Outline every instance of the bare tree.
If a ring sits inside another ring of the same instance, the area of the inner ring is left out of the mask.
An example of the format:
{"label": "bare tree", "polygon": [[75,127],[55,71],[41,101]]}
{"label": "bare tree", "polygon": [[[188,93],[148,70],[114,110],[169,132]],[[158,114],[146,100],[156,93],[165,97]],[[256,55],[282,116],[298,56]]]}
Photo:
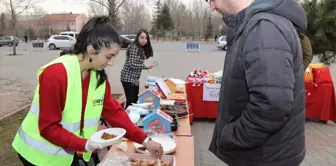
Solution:
{"label": "bare tree", "polygon": [[[204,39],[204,34],[207,30],[207,26],[210,15],[210,13],[213,27],[213,35],[225,35],[220,33],[221,27],[225,26],[220,14],[215,13],[211,14],[210,7],[204,0],[191,0],[187,1],[175,0],[165,0],[164,2],[169,6],[172,19],[174,23],[175,27],[173,31],[173,36],[172,34],[173,39],[178,40],[182,39],[183,36],[187,39],[191,38],[192,40],[197,39]],[[157,0],[156,0],[146,1],[153,9]],[[125,4],[130,2],[133,0],[127,0]],[[128,8],[127,11],[131,11]],[[128,15],[127,18],[131,18]]]}
{"label": "bare tree", "polygon": [[33,14],[36,16],[42,16],[47,14],[47,10],[46,12],[42,7],[36,6],[33,8]]}
{"label": "bare tree", "polygon": [[89,11],[89,17],[100,15],[105,15],[106,9],[107,8],[103,5],[105,0],[95,0],[100,2],[99,3],[97,2],[91,1],[88,3]]}
{"label": "bare tree", "polygon": [[121,28],[120,19],[118,13],[119,15],[119,9],[121,6],[125,1],[126,0],[103,0],[105,1],[99,0],[91,0],[91,1],[99,4],[103,6],[107,11],[107,15],[111,20],[111,21],[115,27],[119,29]]}
{"label": "bare tree", "polygon": [[190,8],[192,12],[192,37],[193,41],[196,37],[197,40],[199,37],[200,32],[201,34],[200,30],[201,18],[202,18],[201,16],[201,12],[202,8],[201,10],[199,3],[197,1],[199,0],[193,0],[192,2],[191,0]]}
{"label": "bare tree", "polygon": [[212,16],[213,29],[214,35],[220,35],[218,36],[224,35],[226,35],[222,33],[223,26],[224,28],[225,26],[225,25],[222,19],[222,15],[221,15],[217,13],[213,13]]}
{"label": "bare tree", "polygon": [[116,4],[115,8],[110,10],[118,10],[125,1],[126,0],[119,0],[121,1],[115,0],[91,0],[91,2],[94,2],[99,4],[103,6],[108,9],[110,9],[111,3]]}
{"label": "bare tree", "polygon": [[129,3],[131,2],[125,2],[122,7],[121,9],[122,19],[124,24],[123,28],[124,27],[123,31],[126,33],[134,33],[138,31],[140,29],[149,29],[151,25],[151,18],[150,14],[147,9],[146,11],[146,6],[144,3],[140,2],[135,2]]}
{"label": "bare tree", "polygon": [[7,28],[7,25],[5,13],[1,13],[0,18],[0,35],[4,35],[5,32]]}
{"label": "bare tree", "polygon": [[[190,0],[188,6],[185,8],[183,8],[184,4],[180,3],[181,9],[178,10],[186,10],[183,12],[179,12],[177,13],[181,15],[182,21],[178,24],[182,26],[181,27],[183,35],[186,35],[186,37],[192,37],[192,40],[196,39],[201,40],[199,39],[203,39],[206,29],[209,17],[211,13],[209,5],[203,0]],[[222,16],[218,14],[212,14],[211,18],[214,32],[214,34],[219,34],[219,27],[223,26],[224,24],[221,18]]]}
{"label": "bare tree", "polygon": [[[16,39],[17,33],[16,27],[17,19],[18,15],[19,15],[27,10],[32,9],[34,6],[34,0],[0,0],[0,3],[2,3],[8,11],[9,14],[11,18],[10,26],[14,31],[14,35]],[[13,46],[13,55],[16,55],[16,45],[14,41]]]}
{"label": "bare tree", "polygon": [[182,29],[181,27],[183,25],[181,17],[182,18],[184,14],[185,6],[183,9],[183,3],[182,3],[177,0],[167,0],[166,3],[169,7],[171,16],[174,23],[175,27],[173,31],[172,37],[176,40],[180,40],[180,37]]}

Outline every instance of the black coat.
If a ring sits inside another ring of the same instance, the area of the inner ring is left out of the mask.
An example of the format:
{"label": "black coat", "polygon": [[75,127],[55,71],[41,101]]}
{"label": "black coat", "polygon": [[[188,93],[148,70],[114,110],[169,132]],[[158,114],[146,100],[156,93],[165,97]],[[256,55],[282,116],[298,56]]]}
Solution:
{"label": "black coat", "polygon": [[305,100],[303,59],[300,41],[296,29],[306,29],[307,23],[303,8],[294,0],[255,0],[251,6],[238,14],[231,46],[227,52],[224,65],[222,85],[221,85],[218,114],[211,144],[209,150],[214,153],[217,157],[231,166],[297,166],[303,161],[305,154],[305,138],[304,134],[305,112]]}

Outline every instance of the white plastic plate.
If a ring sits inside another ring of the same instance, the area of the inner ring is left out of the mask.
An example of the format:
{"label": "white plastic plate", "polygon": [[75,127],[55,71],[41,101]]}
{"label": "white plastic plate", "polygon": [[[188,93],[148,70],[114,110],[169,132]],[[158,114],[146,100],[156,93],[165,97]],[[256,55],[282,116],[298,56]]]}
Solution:
{"label": "white plastic plate", "polygon": [[[126,134],[126,130],[121,128],[109,128],[107,129],[101,130],[93,134],[90,138],[91,141],[97,143],[98,143],[104,146],[110,146],[116,143],[118,143],[118,141],[122,139],[122,137]],[[101,139],[101,137],[105,131],[106,133],[116,135],[118,136],[112,139],[107,140]]]}

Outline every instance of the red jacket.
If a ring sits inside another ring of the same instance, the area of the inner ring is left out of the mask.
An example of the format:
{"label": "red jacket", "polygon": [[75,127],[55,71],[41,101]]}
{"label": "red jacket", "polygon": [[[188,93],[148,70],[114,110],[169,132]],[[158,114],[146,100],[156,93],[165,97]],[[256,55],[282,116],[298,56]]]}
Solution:
{"label": "red jacket", "polygon": [[[60,62],[49,66],[41,73],[39,80],[40,87],[39,88],[39,95],[40,107],[39,120],[38,124],[40,133],[42,137],[54,144],[62,147],[66,150],[73,151],[85,151],[85,146],[87,139],[80,138],[63,128],[60,123],[62,119],[62,112],[65,106],[67,86],[67,74],[65,68]],[[131,122],[127,114],[118,102],[112,97],[110,85],[107,80],[102,116],[111,126],[124,128],[127,132],[125,137],[131,140],[141,144],[146,137],[145,133]],[[83,127],[83,114],[84,116],[88,92],[88,88],[90,80],[89,74],[82,82],[82,105],[81,130]]]}

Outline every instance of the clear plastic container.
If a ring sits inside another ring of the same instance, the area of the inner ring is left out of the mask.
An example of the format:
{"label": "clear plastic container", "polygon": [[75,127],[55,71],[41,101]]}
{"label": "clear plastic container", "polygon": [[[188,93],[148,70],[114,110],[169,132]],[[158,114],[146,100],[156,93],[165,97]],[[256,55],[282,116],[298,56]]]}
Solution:
{"label": "clear plastic container", "polygon": [[[130,157],[135,159],[146,160],[152,160],[150,161],[157,160],[153,156],[145,154],[135,154],[137,153],[131,154],[115,152],[111,152],[113,153],[108,153],[104,160],[98,165],[101,166],[131,166],[131,162],[129,160]],[[176,166],[176,160],[174,156],[170,155],[165,155],[162,157],[162,161],[168,163],[170,163],[170,166]]]}

